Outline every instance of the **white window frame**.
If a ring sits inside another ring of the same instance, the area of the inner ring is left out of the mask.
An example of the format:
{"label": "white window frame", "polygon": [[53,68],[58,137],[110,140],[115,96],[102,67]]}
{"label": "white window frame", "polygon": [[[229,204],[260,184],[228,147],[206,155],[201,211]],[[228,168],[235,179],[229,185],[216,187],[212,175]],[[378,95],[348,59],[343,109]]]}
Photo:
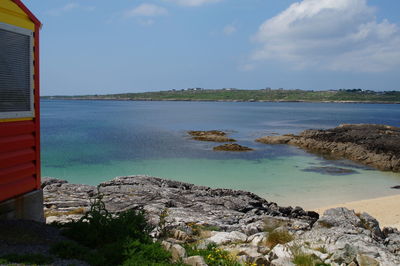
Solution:
{"label": "white window frame", "polygon": [[30,51],[29,55],[30,59],[30,78],[31,76],[30,85],[30,111],[8,112],[0,112],[0,119],[6,119],[27,118],[31,118],[35,117],[34,102],[34,66],[33,61],[34,53],[33,55],[34,43],[34,32],[28,29],[23,28],[3,23],[0,22],[0,29],[11,32],[28,36],[30,37]]}

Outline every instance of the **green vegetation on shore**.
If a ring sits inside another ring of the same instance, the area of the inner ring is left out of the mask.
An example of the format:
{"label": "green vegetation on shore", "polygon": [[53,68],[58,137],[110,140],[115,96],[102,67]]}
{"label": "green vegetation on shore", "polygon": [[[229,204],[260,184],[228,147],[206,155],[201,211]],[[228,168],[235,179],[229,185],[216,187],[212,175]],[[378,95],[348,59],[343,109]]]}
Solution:
{"label": "green vegetation on shore", "polygon": [[171,254],[163,248],[159,242],[154,242],[150,235],[152,228],[147,222],[143,211],[128,210],[117,215],[113,215],[107,211],[101,195],[98,195],[92,203],[91,209],[79,220],[59,225],[65,236],[73,240],[60,242],[53,246],[51,250],[52,254],[63,259],[75,259],[84,261],[91,265],[117,265],[136,266],[147,265],[151,266],[180,265],[171,263]]}
{"label": "green vegetation on shore", "polygon": [[314,91],[296,90],[286,90],[282,89],[274,90],[270,89],[254,90],[224,89],[216,90],[212,90],[197,88],[198,89],[177,90],[137,93],[131,93],[100,95],[61,96],[44,96],[43,99],[69,99],[92,100],[115,100],[160,101],[283,101],[294,102],[298,101],[315,102],[365,102],[388,103],[400,103],[400,91],[389,91],[379,92],[359,89],[345,90]]}

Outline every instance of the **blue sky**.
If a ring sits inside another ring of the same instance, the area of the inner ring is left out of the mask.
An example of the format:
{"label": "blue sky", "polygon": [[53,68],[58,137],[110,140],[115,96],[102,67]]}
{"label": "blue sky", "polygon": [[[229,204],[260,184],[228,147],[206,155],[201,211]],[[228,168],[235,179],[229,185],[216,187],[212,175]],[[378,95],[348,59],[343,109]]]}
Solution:
{"label": "blue sky", "polygon": [[179,0],[120,0],[116,1],[102,0],[24,0],[25,4],[35,13],[44,24],[41,37],[42,95],[98,94],[176,89],[193,87],[216,88],[232,87],[246,89],[277,88],[318,90],[348,88],[361,88],[379,90],[400,90],[400,1],[396,0]]}

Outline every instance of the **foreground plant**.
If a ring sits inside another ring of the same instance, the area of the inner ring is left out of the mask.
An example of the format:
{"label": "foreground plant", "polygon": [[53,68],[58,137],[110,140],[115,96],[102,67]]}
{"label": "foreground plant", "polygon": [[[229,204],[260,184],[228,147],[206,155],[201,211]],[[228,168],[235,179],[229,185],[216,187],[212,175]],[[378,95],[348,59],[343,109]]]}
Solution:
{"label": "foreground plant", "polygon": [[236,261],[234,257],[230,255],[227,251],[220,249],[214,244],[209,244],[206,249],[197,249],[196,247],[192,246],[187,246],[186,249],[188,256],[196,256],[198,255],[204,257],[205,260],[208,266],[240,266],[241,264]]}
{"label": "foreground plant", "polygon": [[115,215],[111,215],[107,210],[100,194],[92,202],[90,210],[79,220],[67,223],[61,226],[65,235],[76,242],[61,242],[53,246],[52,250],[53,254],[66,259],[77,259],[85,261],[92,265],[170,265],[171,254],[163,249],[158,242],[154,243],[149,234],[153,228],[147,223],[143,211],[139,210],[131,210]]}

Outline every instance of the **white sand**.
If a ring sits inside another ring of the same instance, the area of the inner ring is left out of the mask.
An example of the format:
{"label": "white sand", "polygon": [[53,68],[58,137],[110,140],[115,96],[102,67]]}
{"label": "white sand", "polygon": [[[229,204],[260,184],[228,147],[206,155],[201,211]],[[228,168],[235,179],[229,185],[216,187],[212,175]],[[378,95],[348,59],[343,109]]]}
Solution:
{"label": "white sand", "polygon": [[373,199],[358,201],[351,202],[329,206],[315,209],[315,211],[322,215],[325,210],[332,208],[339,207],[345,207],[349,209],[352,209],[356,212],[365,212],[376,218],[379,222],[381,227],[395,227],[400,230],[400,195],[394,195],[396,196],[391,196]]}

